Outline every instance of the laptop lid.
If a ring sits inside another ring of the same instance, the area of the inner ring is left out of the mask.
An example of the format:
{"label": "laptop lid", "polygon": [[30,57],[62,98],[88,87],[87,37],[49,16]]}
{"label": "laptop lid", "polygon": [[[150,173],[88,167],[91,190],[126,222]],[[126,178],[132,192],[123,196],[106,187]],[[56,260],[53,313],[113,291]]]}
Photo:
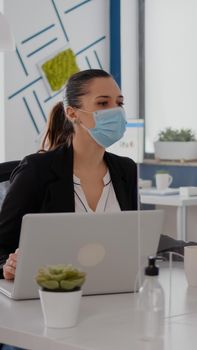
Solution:
{"label": "laptop lid", "polygon": [[100,213],[96,214],[88,213],[64,213],[42,214],[28,214],[23,217],[20,236],[19,251],[16,273],[14,282],[0,280],[0,291],[15,299],[25,299],[38,298],[38,287],[35,281],[35,276],[38,269],[43,265],[64,264],[72,264],[82,270],[87,272],[87,279],[83,287],[83,294],[87,295],[94,294],[129,292],[133,291],[135,287],[137,271],[139,266],[138,233],[138,226],[140,226],[140,237],[141,247],[140,252],[142,264],[145,264],[148,255],[155,255],[163,225],[163,211],[159,210],[155,210],[147,211],[129,211],[114,213]]}

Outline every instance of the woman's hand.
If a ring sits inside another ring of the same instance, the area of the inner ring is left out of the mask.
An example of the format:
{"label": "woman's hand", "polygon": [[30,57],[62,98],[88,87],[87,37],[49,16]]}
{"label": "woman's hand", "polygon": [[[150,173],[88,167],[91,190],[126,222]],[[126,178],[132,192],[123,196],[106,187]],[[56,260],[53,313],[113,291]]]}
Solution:
{"label": "woman's hand", "polygon": [[3,275],[6,280],[10,280],[14,279],[15,275],[17,259],[17,257],[19,249],[17,248],[15,252],[10,254],[9,255],[8,259],[6,261],[5,265],[3,267]]}

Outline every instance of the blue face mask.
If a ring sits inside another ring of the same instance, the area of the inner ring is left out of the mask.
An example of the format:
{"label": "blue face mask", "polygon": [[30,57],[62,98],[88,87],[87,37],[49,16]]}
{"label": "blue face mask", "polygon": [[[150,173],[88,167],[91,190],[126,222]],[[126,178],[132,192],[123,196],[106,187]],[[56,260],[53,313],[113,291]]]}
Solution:
{"label": "blue face mask", "polygon": [[126,117],[124,109],[120,107],[109,109],[104,110],[100,110],[93,112],[93,116],[95,120],[95,127],[90,129],[87,129],[92,138],[100,145],[106,148],[110,146],[122,138],[126,129]]}

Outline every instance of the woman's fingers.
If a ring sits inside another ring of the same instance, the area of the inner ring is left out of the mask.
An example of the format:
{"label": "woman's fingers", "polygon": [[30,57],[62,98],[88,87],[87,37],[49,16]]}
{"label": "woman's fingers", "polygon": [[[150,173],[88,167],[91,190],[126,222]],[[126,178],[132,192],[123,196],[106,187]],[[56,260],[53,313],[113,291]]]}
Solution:
{"label": "woman's fingers", "polygon": [[3,275],[6,280],[9,280],[14,279],[15,273],[15,268],[14,268],[10,266],[5,264],[3,267]]}
{"label": "woman's fingers", "polygon": [[16,267],[17,257],[15,253],[11,254],[10,253],[9,257],[6,262],[7,264],[8,265],[12,267]]}
{"label": "woman's fingers", "polygon": [[4,278],[8,280],[13,279],[14,279],[15,275],[16,266],[17,260],[18,250],[19,252],[18,247],[15,252],[16,253],[11,253],[6,261],[5,265],[3,267],[3,272]]}

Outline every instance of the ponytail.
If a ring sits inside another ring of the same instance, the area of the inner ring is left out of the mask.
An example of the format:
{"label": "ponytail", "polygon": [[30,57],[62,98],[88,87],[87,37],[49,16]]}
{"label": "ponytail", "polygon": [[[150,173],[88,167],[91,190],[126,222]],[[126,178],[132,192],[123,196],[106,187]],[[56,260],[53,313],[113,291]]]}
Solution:
{"label": "ponytail", "polygon": [[65,113],[63,102],[58,102],[53,108],[49,116],[48,126],[41,145],[41,151],[48,150],[53,150],[58,147],[66,144],[70,144],[72,140],[72,137],[74,133],[74,130],[72,122],[68,119]]}

